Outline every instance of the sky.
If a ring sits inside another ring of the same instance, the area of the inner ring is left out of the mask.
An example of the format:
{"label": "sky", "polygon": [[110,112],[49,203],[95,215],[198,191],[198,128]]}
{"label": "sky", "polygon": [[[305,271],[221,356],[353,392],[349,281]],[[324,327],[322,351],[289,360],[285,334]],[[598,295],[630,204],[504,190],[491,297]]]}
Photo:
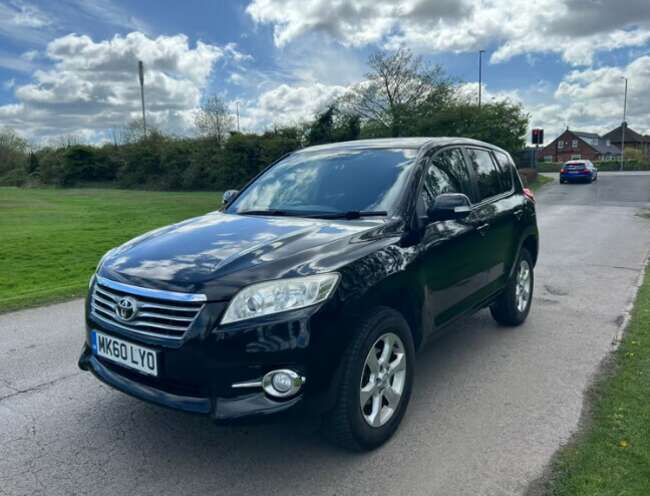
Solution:
{"label": "sky", "polygon": [[408,47],[428,63],[439,64],[471,94],[478,93],[478,50],[483,50],[483,98],[488,101],[506,99],[521,103],[531,118],[531,127],[543,127],[548,142],[564,128],[603,133],[621,124],[625,77],[629,78],[628,125],[641,133],[650,134],[650,0],[227,0],[200,1],[52,0],[48,1],[0,0],[0,128],[9,126],[36,146],[69,136],[90,144],[106,141],[129,121],[141,116],[137,61],[144,61],[148,122],[166,132],[181,135],[192,134],[195,111],[211,94],[225,98],[234,112],[238,105],[242,131],[261,131],[274,125],[293,124],[309,119],[352,85],[362,81],[368,70],[366,60],[373,51]]}

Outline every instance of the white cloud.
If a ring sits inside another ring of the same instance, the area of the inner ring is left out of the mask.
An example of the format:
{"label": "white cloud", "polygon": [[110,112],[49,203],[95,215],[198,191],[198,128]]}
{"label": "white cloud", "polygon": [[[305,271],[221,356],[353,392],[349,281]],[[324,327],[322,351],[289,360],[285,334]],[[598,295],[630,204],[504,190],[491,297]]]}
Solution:
{"label": "white cloud", "polygon": [[0,49],[0,67],[19,72],[31,72],[33,69],[33,63],[28,60],[16,57],[12,54],[7,53]]}
{"label": "white cloud", "polygon": [[606,67],[572,71],[565,76],[548,102],[529,106],[532,116],[532,127],[546,127],[546,139],[551,139],[567,126],[573,129],[600,133],[604,133],[618,126],[622,120],[624,92],[624,76],[629,78],[627,120],[630,127],[640,133],[650,135],[650,101],[647,97],[647,90],[650,86],[650,56],[641,56],[624,67]]}
{"label": "white cloud", "polygon": [[[148,115],[152,124],[156,124],[171,132],[183,132],[191,120],[189,115],[197,106],[216,61],[227,56],[223,48],[199,42],[193,48],[185,35],[149,37],[137,31],[124,36],[117,35],[110,40],[95,42],[90,37],[71,34],[54,40],[48,44],[45,55],[50,64],[48,69],[34,71],[32,82],[14,87],[18,104],[0,106],[0,121],[38,140],[50,136],[62,134],[91,134],[122,126],[131,118],[138,118],[140,111],[140,97],[137,73],[137,60],[143,60],[145,68],[145,84]],[[234,53],[237,47],[231,46],[229,52]]]}
{"label": "white cloud", "polygon": [[261,131],[275,124],[280,125],[287,125],[296,124],[312,118],[317,113],[325,109],[327,105],[347,91],[345,86],[311,83],[311,84],[294,86],[283,84],[264,92],[257,98],[244,104],[240,107],[242,129],[248,131]]}
{"label": "white cloud", "polygon": [[38,43],[43,42],[46,38],[46,29],[54,23],[52,17],[37,7],[22,1],[16,1],[12,2],[0,1],[0,36],[4,36],[14,41],[20,41],[32,43]]}
{"label": "white cloud", "polygon": [[[514,103],[523,103],[519,90],[512,90],[508,91],[504,90],[493,90],[482,83],[481,99],[483,103],[499,102],[508,101]],[[478,99],[478,83],[461,83],[457,89],[457,94],[459,97],[471,102],[476,103]]]}
{"label": "white cloud", "polygon": [[650,40],[650,2],[645,0],[478,0],[470,2],[466,0],[363,0],[334,3],[328,0],[252,0],[246,10],[255,22],[274,25],[274,42],[280,47],[308,33],[323,32],[347,46],[361,46],[376,43],[388,48],[404,45],[423,51],[452,52],[472,51],[490,46],[497,46],[490,60],[496,63],[505,61],[517,55],[536,53],[559,53],[566,62],[576,65],[589,65],[595,53],[620,48],[641,46]]}

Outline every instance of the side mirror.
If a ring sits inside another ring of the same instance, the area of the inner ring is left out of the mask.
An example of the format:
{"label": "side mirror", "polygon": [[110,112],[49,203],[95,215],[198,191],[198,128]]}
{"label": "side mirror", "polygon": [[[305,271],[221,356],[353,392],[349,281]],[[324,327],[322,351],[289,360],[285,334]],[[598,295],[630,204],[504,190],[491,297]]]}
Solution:
{"label": "side mirror", "polygon": [[444,193],[437,196],[433,204],[427,211],[427,216],[430,221],[440,221],[458,219],[466,218],[471,212],[471,201],[465,194],[457,193]]}
{"label": "side mirror", "polygon": [[239,192],[238,190],[228,190],[223,193],[223,206],[227,206],[234,198]]}

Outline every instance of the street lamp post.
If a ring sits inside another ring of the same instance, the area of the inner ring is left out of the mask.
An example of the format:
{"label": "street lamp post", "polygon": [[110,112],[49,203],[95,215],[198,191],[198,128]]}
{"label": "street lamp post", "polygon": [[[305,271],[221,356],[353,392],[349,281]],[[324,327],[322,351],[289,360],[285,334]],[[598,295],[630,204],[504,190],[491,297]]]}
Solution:
{"label": "street lamp post", "polygon": [[625,140],[626,118],[627,95],[628,87],[628,77],[622,77],[625,81],[624,102],[623,115],[623,119],[621,129],[621,155],[620,170],[622,171],[624,167],[624,152]]}
{"label": "street lamp post", "polygon": [[478,99],[478,109],[480,110],[481,106],[482,96],[482,54],[486,51],[481,49],[480,51],[479,49],[479,78]]}
{"label": "street lamp post", "polygon": [[142,116],[143,124],[143,128],[144,138],[146,138],[147,131],[146,126],[145,110],[144,89],[144,73],[143,62],[138,60],[139,77],[141,93]]}

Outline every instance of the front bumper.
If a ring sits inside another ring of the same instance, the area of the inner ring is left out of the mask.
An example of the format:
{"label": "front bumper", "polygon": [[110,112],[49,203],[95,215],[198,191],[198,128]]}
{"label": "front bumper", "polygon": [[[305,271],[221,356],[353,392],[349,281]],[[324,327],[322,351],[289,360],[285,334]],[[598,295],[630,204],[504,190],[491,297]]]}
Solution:
{"label": "front bumper", "polygon": [[[324,307],[305,309],[264,321],[231,325],[221,329],[214,329],[214,323],[223,310],[221,303],[207,303],[205,310],[206,318],[200,318],[181,341],[168,342],[148,336],[138,336],[94,317],[87,307],[86,338],[78,363],[80,368],[90,372],[101,381],[120,391],[142,400],[166,407],[193,413],[208,415],[219,422],[251,417],[262,417],[290,410],[305,410],[311,413],[320,412],[332,407],[335,400],[335,377],[346,340],[344,323],[338,321],[337,313]],[[93,329],[155,350],[159,357],[158,377],[147,376],[93,354],[90,342],[90,334]],[[259,388],[232,388],[235,383],[259,381],[268,371],[289,367],[306,378],[306,383],[296,395],[285,399],[275,399]]]}
{"label": "front bumper", "polygon": [[204,414],[213,416],[215,420],[232,420],[243,417],[254,416],[260,416],[277,413],[290,409],[302,400],[302,394],[286,400],[276,401],[270,398],[263,392],[248,393],[235,398],[226,398],[191,396],[176,394],[151,386],[130,378],[116,370],[119,366],[112,367],[93,355],[89,346],[84,344],[79,361],[79,367],[90,372],[101,381],[120,391],[142,400],[166,407],[191,413]]}

